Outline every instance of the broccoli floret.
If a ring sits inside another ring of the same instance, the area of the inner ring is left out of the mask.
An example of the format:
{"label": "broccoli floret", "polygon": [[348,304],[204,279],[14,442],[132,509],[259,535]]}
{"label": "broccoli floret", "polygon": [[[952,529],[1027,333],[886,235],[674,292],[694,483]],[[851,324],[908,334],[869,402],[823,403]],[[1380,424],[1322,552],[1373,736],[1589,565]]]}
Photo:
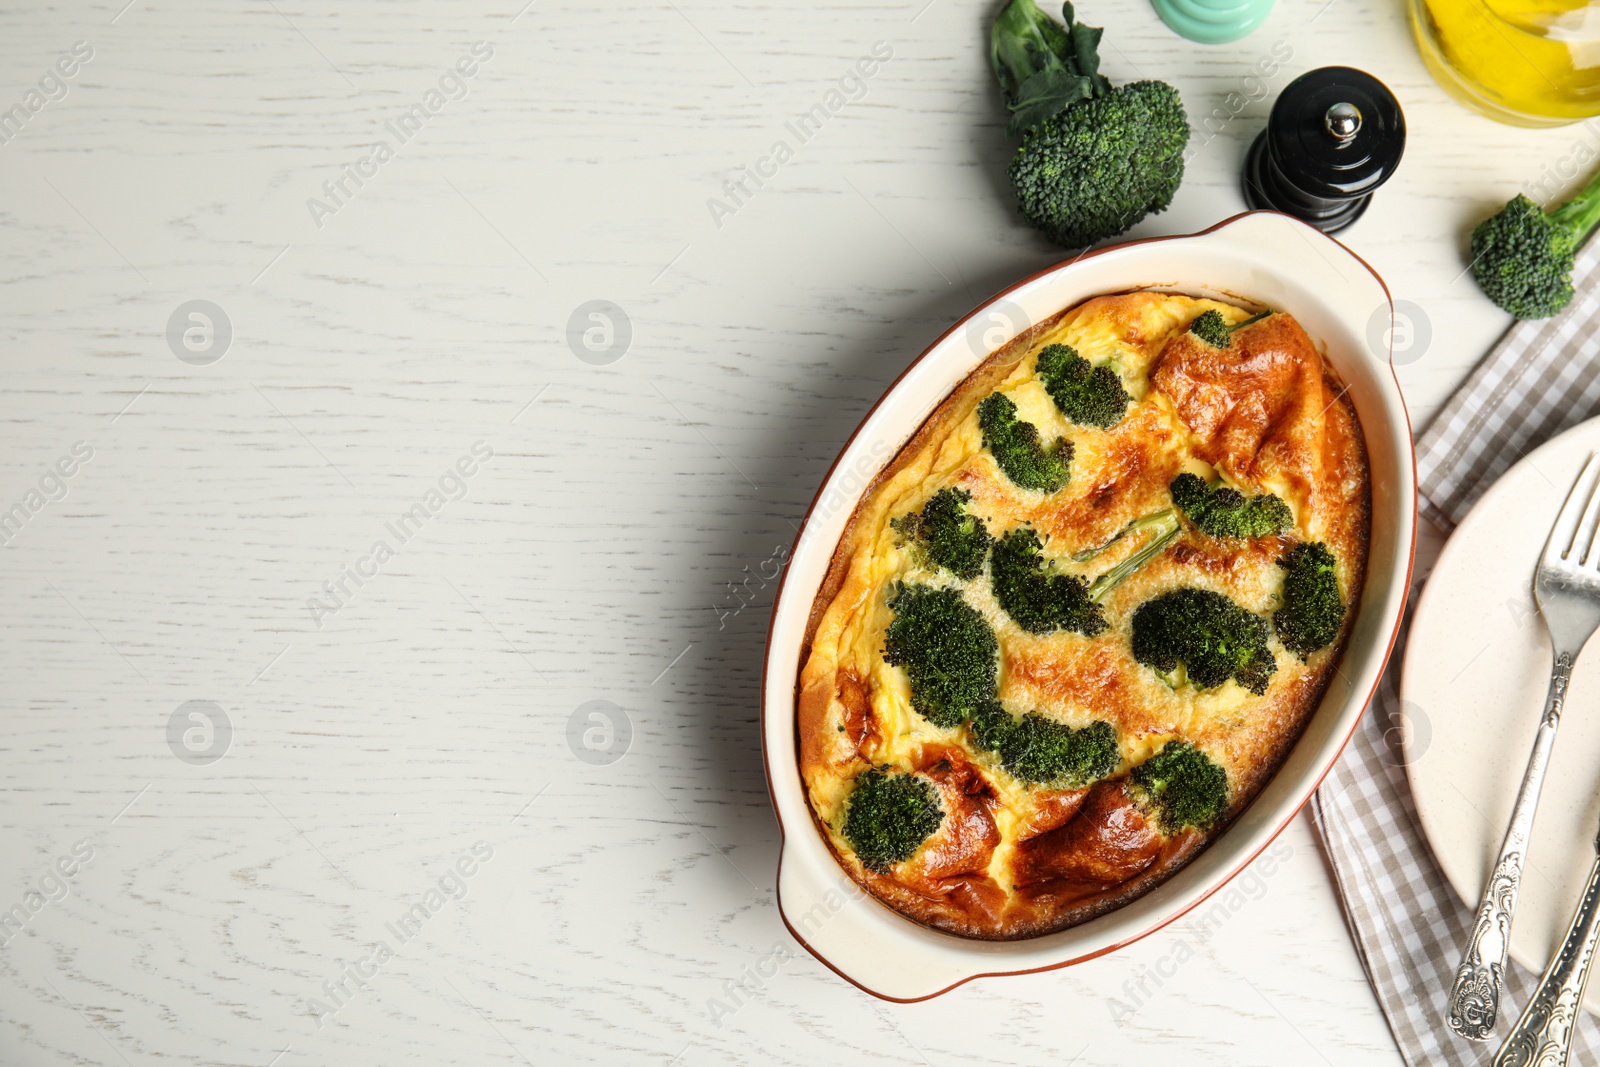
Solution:
{"label": "broccoli floret", "polygon": [[1269,630],[1266,620],[1248,611],[1219,593],[1197,588],[1179,588],[1143,603],[1132,617],[1132,652],[1138,661],[1157,670],[1170,681],[1183,679],[1201,689],[1218,687],[1231,679],[1254,693],[1264,694],[1277,665],[1268,644]]}
{"label": "broccoli floret", "polygon": [[1550,317],[1566,307],[1574,293],[1571,277],[1577,249],[1600,220],[1600,175],[1570,200],[1550,213],[1520,193],[1497,213],[1476,226],[1471,239],[1471,270],[1482,291],[1498,306],[1521,320]]}
{"label": "broccoli floret", "polygon": [[1226,347],[1229,342],[1229,333],[1226,322],[1217,310],[1207,310],[1195,318],[1188,327],[1188,331],[1214,347]]}
{"label": "broccoli floret", "polygon": [[1170,834],[1188,827],[1206,830],[1218,821],[1226,810],[1228,788],[1227,773],[1203,752],[1186,741],[1169,741],[1159,752],[1134,769],[1130,776],[1135,787],[1156,810],[1161,825]]}
{"label": "broccoli floret", "polygon": [[1034,633],[1068,630],[1092,637],[1104,631],[1108,625],[1100,608],[1089,597],[1089,585],[1084,579],[1070,574],[1056,573],[1041,554],[1042,542],[1033,528],[1022,526],[1010,531],[994,545],[991,557],[991,582],[995,597],[1005,611],[1025,630]]}
{"label": "broccoli floret", "polygon": [[891,524],[897,532],[918,546],[931,564],[963,579],[971,579],[980,573],[992,539],[982,521],[965,510],[973,497],[966,489],[946,488],[935,493],[920,512],[912,512],[893,520]]}
{"label": "broccoli floret", "polygon": [[1181,181],[1190,129],[1177,90],[1162,81],[1140,81],[1114,88],[1098,71],[1101,30],[1075,22],[1071,3],[1063,4],[1064,26],[1054,22],[1031,0],[1011,0],[996,19],[991,31],[991,63],[1012,117],[1007,133],[1024,138],[1007,171],[1025,220],[1061,245],[1075,249],[1124,232],[1148,214],[1165,210]]}
{"label": "broccoli floret", "polygon": [[1004,747],[1017,721],[996,699],[977,706],[971,718],[970,732],[972,740],[977,747],[999,754],[1003,752]]}
{"label": "broccoli floret", "polygon": [[1009,397],[997,392],[986,398],[978,407],[978,416],[984,444],[988,447],[1000,469],[1019,487],[1052,493],[1063,487],[1069,479],[1073,445],[1061,437],[1049,446],[1043,445],[1037,427],[1017,418],[1017,407]]}
{"label": "broccoli floret", "polygon": [[1012,118],[1007,133],[1024,138],[1008,170],[1024,219],[1065,247],[1080,247],[1125,231],[1146,215],[1166,209],[1183,176],[1183,152],[1191,132],[1176,90],[1164,82],[1142,81],[1115,88],[1098,72],[1098,45],[1102,31],[1073,21],[1072,4],[1063,4],[1064,27],[1046,16],[1032,0],[1011,0],[994,22],[991,34],[991,62]]}
{"label": "broccoli floret", "polygon": [[1270,310],[1263,311],[1236,324],[1229,325],[1218,311],[1212,309],[1204,312],[1192,320],[1188,328],[1189,332],[1213,347],[1226,348],[1231,344],[1231,335],[1238,330],[1261,320],[1274,313]]}
{"label": "broccoli floret", "polygon": [[1265,494],[1248,497],[1220,483],[1210,485],[1193,473],[1181,473],[1171,482],[1170,491],[1175,503],[1198,529],[1215,538],[1254,538],[1281,534],[1293,526],[1293,515],[1287,504],[1274,494]]}
{"label": "broccoli floret", "polygon": [[1110,428],[1122,418],[1132,400],[1117,372],[1109,364],[1093,365],[1070,346],[1053,343],[1038,353],[1037,373],[1063,416],[1080,425]]}
{"label": "broccoli floret", "polygon": [[1144,543],[1090,583],[1081,577],[1055,571],[1053,564],[1041,554],[1042,542],[1034,530],[1026,526],[1015,528],[994,544],[991,554],[991,583],[997,601],[1020,626],[1033,633],[1067,630],[1094,637],[1108,628],[1100,603],[1124,580],[1160,553],[1181,532],[1178,520],[1172,508],[1133,521],[1106,544],[1071,556],[1075,563],[1090,560],[1132,532],[1148,533]]}
{"label": "broccoli floret", "polygon": [[1007,771],[1022,781],[1062,789],[1082,788],[1109,775],[1122,762],[1114,728],[1107,722],[1096,722],[1076,730],[1034,712],[1016,719],[995,701],[980,708],[972,723],[972,738],[977,745],[996,754]]}
{"label": "broccoli floret", "polygon": [[1080,248],[1125,232],[1146,216],[1167,210],[1184,172],[1183,152],[1189,137],[1188,121],[1176,89],[1161,81],[1138,81],[1068,107],[1036,126],[1027,134],[1007,170],[1023,219],[1064,248]]}
{"label": "broccoli floret", "polygon": [[1323,543],[1297,544],[1277,562],[1286,571],[1281,605],[1274,613],[1273,622],[1280,641],[1303,660],[1316,651],[1330,644],[1337,637],[1346,609],[1341,600],[1336,573],[1336,559]]}
{"label": "broccoli floret", "polygon": [[880,873],[909,858],[940,827],[945,814],[933,785],[925,778],[911,773],[890,773],[874,768],[860,774],[847,801],[842,833],[864,866]]}
{"label": "broccoli floret", "polygon": [[886,630],[884,658],[889,665],[904,667],[910,680],[912,706],[934,725],[946,728],[959,727],[979,705],[996,697],[998,640],[981,615],[964,601],[959,590],[901,584],[888,604],[896,614]]}

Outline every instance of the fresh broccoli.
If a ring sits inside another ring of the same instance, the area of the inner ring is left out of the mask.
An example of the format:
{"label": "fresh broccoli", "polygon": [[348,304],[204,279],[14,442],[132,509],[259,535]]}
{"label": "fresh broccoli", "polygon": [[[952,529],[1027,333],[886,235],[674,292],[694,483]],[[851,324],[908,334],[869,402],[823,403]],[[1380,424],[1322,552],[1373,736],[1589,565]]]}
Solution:
{"label": "fresh broccoli", "polygon": [[1201,689],[1218,687],[1231,679],[1254,693],[1264,694],[1277,665],[1268,644],[1269,630],[1266,620],[1248,611],[1219,593],[1197,588],[1179,588],[1144,603],[1135,610],[1132,620],[1132,652],[1138,661],[1157,670],[1169,683],[1178,684],[1185,680]]}
{"label": "fresh broccoli", "polygon": [[965,510],[972,498],[969,491],[958,488],[944,488],[934,494],[920,512],[912,512],[893,520],[891,524],[898,533],[918,546],[931,564],[963,579],[971,579],[980,573],[992,539],[982,521]]}
{"label": "fresh broccoli", "polygon": [[1013,483],[1024,488],[1053,494],[1068,482],[1073,451],[1072,443],[1061,437],[1047,447],[1042,443],[1038,429],[1031,423],[1018,419],[1016,404],[1003,393],[995,392],[979,404],[978,416],[985,446],[989,448],[997,464]]}
{"label": "fresh broccoli", "polygon": [[1078,424],[1108,429],[1121,419],[1132,400],[1117,372],[1108,364],[1092,365],[1069,345],[1053,344],[1040,351],[1037,361],[1037,373],[1063,416]]}
{"label": "fresh broccoli", "polygon": [[1266,310],[1230,326],[1218,311],[1212,309],[1202,313],[1190,323],[1187,331],[1213,347],[1226,348],[1231,342],[1231,335],[1236,331],[1263,319],[1272,314],[1272,310]]}
{"label": "fresh broccoli", "polygon": [[1036,532],[1027,525],[1010,530],[992,549],[990,576],[995,597],[1003,609],[1025,630],[1034,633],[1068,630],[1092,637],[1104,631],[1108,625],[1099,606],[1089,599],[1089,585],[1083,578],[1055,571],[1041,553],[1042,543]]}
{"label": "fresh broccoli", "polygon": [[909,858],[941,825],[945,814],[933,785],[925,778],[911,773],[890,773],[874,768],[860,774],[847,801],[842,833],[864,866],[880,873]]}
{"label": "fresh broccoli", "polygon": [[1170,483],[1170,492],[1175,503],[1198,529],[1215,538],[1255,538],[1281,534],[1293,526],[1293,515],[1287,504],[1274,494],[1265,494],[1248,497],[1220,483],[1210,485],[1193,473],[1181,473]]}
{"label": "fresh broccoli", "polygon": [[1336,573],[1336,559],[1323,543],[1299,543],[1277,562],[1286,571],[1281,604],[1274,613],[1273,622],[1280,641],[1303,660],[1316,651],[1332,643],[1339,631],[1346,608],[1341,601]]}
{"label": "fresh broccoli", "polygon": [[1018,136],[1059,112],[1066,104],[1111,92],[1111,83],[1098,73],[1098,46],[1103,30],[1074,22],[1070,6],[1063,8],[1065,25],[1056,22],[1031,1],[1019,0],[1008,4],[997,17],[991,32],[991,64],[1013,117],[1006,133]]}
{"label": "fresh broccoli", "polygon": [[1577,250],[1600,220],[1600,174],[1569,201],[1549,213],[1523,194],[1518,194],[1497,213],[1476,226],[1470,242],[1471,270],[1480,287],[1493,303],[1520,319],[1548,318],[1565,308],[1575,293],[1570,278]]}
{"label": "fresh broccoli", "polygon": [[998,641],[993,631],[978,612],[966,603],[959,590],[900,584],[889,604],[896,614],[886,630],[884,658],[889,665],[904,667],[910,680],[912,706],[935,726],[957,728],[984,702],[996,698]]}
{"label": "fresh broccoli", "polygon": [[982,706],[972,721],[972,738],[977,745],[995,753],[1008,771],[1022,781],[1062,789],[1082,788],[1110,774],[1121,762],[1115,731],[1108,722],[1096,722],[1076,730],[1034,712],[1016,719],[996,701]]}
{"label": "fresh broccoli", "polygon": [[1228,787],[1227,772],[1200,750],[1187,742],[1168,741],[1161,751],[1133,769],[1130,776],[1136,791],[1155,808],[1163,828],[1170,834],[1188,827],[1206,830],[1218,821],[1226,810]]}
{"label": "fresh broccoli", "polygon": [[1045,15],[1032,0],[1011,0],[997,17],[991,31],[991,63],[1012,118],[1007,134],[1024,138],[1007,171],[1025,220],[1062,246],[1075,249],[1124,232],[1148,214],[1166,210],[1181,181],[1190,129],[1177,90],[1162,81],[1140,81],[1114,88],[1098,73],[1100,29],[1074,23],[1073,4],[1063,4],[1064,27]]}

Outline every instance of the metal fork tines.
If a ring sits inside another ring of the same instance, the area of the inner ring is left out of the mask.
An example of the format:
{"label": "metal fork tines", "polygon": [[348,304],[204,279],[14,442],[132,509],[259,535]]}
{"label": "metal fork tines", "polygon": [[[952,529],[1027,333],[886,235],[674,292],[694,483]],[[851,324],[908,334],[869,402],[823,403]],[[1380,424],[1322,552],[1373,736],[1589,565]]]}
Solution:
{"label": "metal fork tines", "polygon": [[1544,711],[1506,833],[1476,913],[1475,923],[1447,1003],[1447,1021],[1452,1030],[1470,1040],[1485,1040],[1493,1033],[1496,1023],[1513,913],[1540,791],[1546,773],[1574,660],[1600,624],[1600,553],[1595,534],[1600,521],[1600,454],[1591,455],[1556,519],[1534,577],[1534,595],[1552,643],[1553,663]]}

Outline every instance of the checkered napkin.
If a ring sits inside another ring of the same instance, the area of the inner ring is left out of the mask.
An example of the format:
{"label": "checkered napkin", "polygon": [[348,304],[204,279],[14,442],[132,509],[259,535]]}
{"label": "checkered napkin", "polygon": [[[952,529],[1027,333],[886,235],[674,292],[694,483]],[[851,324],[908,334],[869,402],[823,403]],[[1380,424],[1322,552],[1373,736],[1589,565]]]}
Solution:
{"label": "checkered napkin", "polygon": [[[1473,909],[1460,901],[1446,880],[1421,833],[1399,743],[1409,722],[1396,692],[1405,630],[1377,696],[1338,763],[1313,799],[1312,814],[1327,849],[1357,952],[1408,1067],[1467,1067],[1491,1062],[1499,1042],[1471,1043],[1456,1036],[1444,1023],[1443,1008],[1471,923]],[[1565,311],[1555,318],[1516,323],[1455,394],[1416,443],[1421,512],[1443,531],[1452,530],[1483,492],[1520,457],[1557,433],[1600,413],[1600,283],[1600,246],[1598,239],[1582,250],[1573,278],[1579,292]],[[1498,1036],[1505,1036],[1540,978],[1512,962],[1507,975]],[[1571,1064],[1600,1063],[1600,1024],[1584,1013],[1574,1038]]]}
{"label": "checkered napkin", "polygon": [[1573,277],[1577,293],[1566,310],[1551,319],[1518,322],[1461,386],[1416,443],[1422,514],[1446,533],[1453,529],[1487,488],[1526,453],[1557,434],[1600,413],[1600,284],[1588,284],[1600,274],[1600,241],[1590,241],[1579,254]]}

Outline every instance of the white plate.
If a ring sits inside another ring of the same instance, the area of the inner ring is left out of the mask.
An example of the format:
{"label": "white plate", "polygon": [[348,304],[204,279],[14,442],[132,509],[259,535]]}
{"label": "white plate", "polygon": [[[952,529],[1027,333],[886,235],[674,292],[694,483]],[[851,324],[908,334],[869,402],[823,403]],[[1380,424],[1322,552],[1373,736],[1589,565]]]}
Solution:
{"label": "white plate", "polygon": [[[1222,887],[1268,845],[1309,798],[1346,743],[1378,682],[1397,630],[1410,579],[1415,523],[1414,461],[1408,419],[1390,362],[1385,329],[1391,311],[1388,293],[1372,269],[1337,241],[1284,214],[1254,212],[1232,218],[1201,234],[1138,241],[1090,253],[1021,281],[962,319],[916,360],[871,411],[841,453],[814,501],[790,558],[773,610],[763,681],[763,744],[768,784],[784,837],[778,879],[779,908],[789,929],[818,959],[868,992],[892,1001],[925,999],[980,975],[1030,972],[1080,962],[1135,941],[1186,913]],[[1340,670],[1281,770],[1219,840],[1168,881],[1120,909],[1059,933],[1010,943],[966,940],[919,926],[858,891],[841,869],[814,825],[796,763],[794,709],[799,657],[809,613],[842,530],[871,480],[936,407],[991,351],[1034,323],[1097,294],[1142,288],[1257,301],[1293,313],[1341,375],[1362,424],[1371,468],[1373,515],[1366,585]]]}
{"label": "white plate", "polygon": [[[1407,731],[1404,754],[1422,827],[1448,880],[1469,908],[1475,909],[1507,825],[1543,707],[1552,659],[1548,635],[1532,599],[1532,575],[1555,517],[1589,455],[1600,448],[1600,418],[1576,426],[1519,461],[1483,496],[1446,544],[1417,605],[1403,664],[1401,695],[1414,728]],[[1512,930],[1510,955],[1537,975],[1564,935],[1594,856],[1600,817],[1600,642],[1593,642],[1577,661],[1534,827]],[[1590,983],[1584,1006],[1600,1014],[1600,986]],[[1504,1018],[1513,1019],[1523,1006],[1506,1004]]]}

